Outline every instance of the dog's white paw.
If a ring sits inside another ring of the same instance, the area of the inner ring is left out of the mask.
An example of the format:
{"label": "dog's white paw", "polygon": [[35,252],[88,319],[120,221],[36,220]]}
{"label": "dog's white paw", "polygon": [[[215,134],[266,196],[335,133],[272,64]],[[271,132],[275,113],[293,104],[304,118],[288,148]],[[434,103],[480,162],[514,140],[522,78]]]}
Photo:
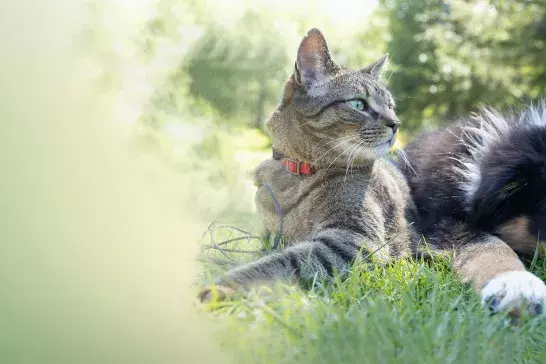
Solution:
{"label": "dog's white paw", "polygon": [[513,317],[518,318],[524,315],[534,316],[539,315],[544,315],[546,307],[546,285],[541,279],[526,271],[511,271],[499,275],[490,280],[482,290],[481,294],[482,298],[482,305],[494,313],[501,311],[506,311]]}

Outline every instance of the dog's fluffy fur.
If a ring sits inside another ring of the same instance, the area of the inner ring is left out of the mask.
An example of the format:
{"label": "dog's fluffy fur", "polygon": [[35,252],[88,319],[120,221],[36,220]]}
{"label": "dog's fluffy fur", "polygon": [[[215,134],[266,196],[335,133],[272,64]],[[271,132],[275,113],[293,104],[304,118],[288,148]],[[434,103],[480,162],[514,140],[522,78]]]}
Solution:
{"label": "dog's fluffy fur", "polygon": [[[433,249],[455,252],[454,259],[455,269],[467,280],[473,283],[483,296],[484,302],[495,310],[509,304],[516,305],[518,315],[521,308],[513,302],[506,302],[507,291],[516,291],[512,296],[516,297],[523,296],[536,313],[541,312],[546,298],[546,286],[529,273],[505,276],[509,272],[525,270],[514,252],[531,255],[541,246],[540,240],[546,241],[546,103],[542,102],[538,107],[531,107],[518,115],[503,115],[491,109],[485,109],[469,118],[460,120],[443,129],[423,135],[406,147],[407,160],[399,163],[408,180],[419,215],[417,226]],[[525,277],[534,285],[533,293],[517,291]]]}

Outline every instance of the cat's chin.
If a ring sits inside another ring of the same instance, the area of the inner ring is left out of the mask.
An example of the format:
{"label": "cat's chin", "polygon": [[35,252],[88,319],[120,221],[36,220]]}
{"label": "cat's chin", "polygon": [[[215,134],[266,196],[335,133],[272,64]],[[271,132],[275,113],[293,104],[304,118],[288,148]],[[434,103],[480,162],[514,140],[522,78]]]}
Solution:
{"label": "cat's chin", "polygon": [[389,150],[394,144],[395,140],[395,136],[392,137],[392,138],[384,142],[380,143],[376,145],[372,148],[373,153],[376,158],[379,158],[387,154]]}

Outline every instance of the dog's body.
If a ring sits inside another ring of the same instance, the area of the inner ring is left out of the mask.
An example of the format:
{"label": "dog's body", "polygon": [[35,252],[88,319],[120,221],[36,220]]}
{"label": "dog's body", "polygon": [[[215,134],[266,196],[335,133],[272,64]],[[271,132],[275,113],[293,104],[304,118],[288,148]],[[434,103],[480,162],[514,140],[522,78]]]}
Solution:
{"label": "dog's body", "polygon": [[432,249],[454,253],[454,269],[467,281],[473,284],[482,295],[483,303],[488,305],[494,311],[513,306],[512,314],[519,315],[522,307],[519,298],[523,297],[527,307],[533,315],[541,313],[546,302],[546,287],[540,279],[526,271],[516,253],[531,255],[546,242],[546,112],[544,103],[541,107],[528,109],[518,117],[505,117],[489,109],[469,119],[461,120],[441,130],[423,135],[406,147],[407,160],[399,163],[407,179],[419,214],[417,229],[426,238]]}

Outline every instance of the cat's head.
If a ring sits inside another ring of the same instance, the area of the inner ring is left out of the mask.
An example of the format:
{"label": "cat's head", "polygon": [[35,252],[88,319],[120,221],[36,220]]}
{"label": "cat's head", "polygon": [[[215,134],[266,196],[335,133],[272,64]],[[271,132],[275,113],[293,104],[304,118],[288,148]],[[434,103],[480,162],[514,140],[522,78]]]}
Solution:
{"label": "cat's head", "polygon": [[318,29],[311,29],[299,46],[294,72],[286,83],[282,100],[276,111],[272,114],[266,124],[270,132],[275,147],[290,158],[311,162],[316,166],[341,166],[365,164],[385,154],[395,141],[399,122],[395,112],[395,103],[391,94],[380,80],[381,74],[387,59],[387,54],[375,62],[359,70],[350,70],[336,64],[331,57],[324,37]]}

